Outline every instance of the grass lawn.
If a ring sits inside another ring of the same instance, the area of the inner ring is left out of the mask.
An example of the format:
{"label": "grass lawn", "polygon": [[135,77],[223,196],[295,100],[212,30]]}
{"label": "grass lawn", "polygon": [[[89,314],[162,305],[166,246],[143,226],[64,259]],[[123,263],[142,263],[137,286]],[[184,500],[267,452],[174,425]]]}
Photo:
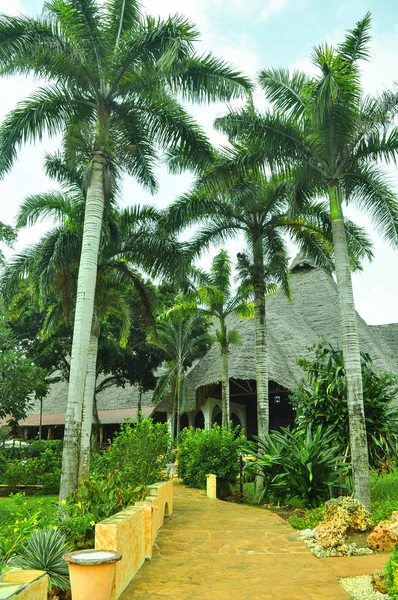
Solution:
{"label": "grass lawn", "polygon": [[39,512],[39,522],[41,526],[51,525],[55,522],[58,508],[58,496],[28,496],[26,497],[22,494],[16,494],[10,497],[0,498],[0,527],[8,526],[14,523],[16,519],[23,519]]}

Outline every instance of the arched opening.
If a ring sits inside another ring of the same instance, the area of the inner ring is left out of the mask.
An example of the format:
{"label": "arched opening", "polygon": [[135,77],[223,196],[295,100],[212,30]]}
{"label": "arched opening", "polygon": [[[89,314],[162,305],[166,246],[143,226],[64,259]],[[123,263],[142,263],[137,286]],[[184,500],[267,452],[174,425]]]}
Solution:
{"label": "arched opening", "polygon": [[188,416],[187,413],[182,413],[184,414],[180,415],[180,429],[188,428],[189,424]]}
{"label": "arched opening", "polygon": [[205,421],[203,412],[201,410],[196,414],[195,418],[194,425],[195,428],[204,429],[205,425]]}
{"label": "arched opening", "polygon": [[230,419],[232,422],[234,428],[242,425],[240,420],[238,416],[234,411],[231,415]]}
{"label": "arched opening", "polygon": [[212,415],[212,424],[216,423],[221,426],[222,424],[222,413],[221,408],[217,405],[216,405],[213,410]]}
{"label": "arched opening", "polygon": [[169,507],[167,502],[166,501],[164,508],[164,515],[162,516],[167,517],[170,515],[169,511]]}

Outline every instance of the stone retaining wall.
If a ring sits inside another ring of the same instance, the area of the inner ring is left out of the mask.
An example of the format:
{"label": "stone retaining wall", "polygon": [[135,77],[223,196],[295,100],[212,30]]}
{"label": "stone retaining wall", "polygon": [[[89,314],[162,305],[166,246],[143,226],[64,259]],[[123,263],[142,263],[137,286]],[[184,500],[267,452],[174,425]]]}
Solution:
{"label": "stone retaining wall", "polygon": [[31,570],[19,570],[6,573],[0,582],[0,600],[47,600],[48,576],[43,571]]}
{"label": "stone retaining wall", "polygon": [[173,480],[157,483],[149,487],[149,494],[145,500],[97,524],[95,528],[95,548],[120,552],[123,556],[122,560],[116,564],[116,571],[112,594],[112,600],[117,600],[121,594],[131,581],[146,559],[150,559],[152,555],[152,549],[153,543],[159,529],[163,523],[164,516],[171,515],[173,508]]}

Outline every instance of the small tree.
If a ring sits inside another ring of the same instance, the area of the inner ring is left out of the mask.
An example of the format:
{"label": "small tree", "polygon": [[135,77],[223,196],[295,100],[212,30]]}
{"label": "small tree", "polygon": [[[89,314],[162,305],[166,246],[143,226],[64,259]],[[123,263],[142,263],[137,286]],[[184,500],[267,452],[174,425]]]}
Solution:
{"label": "small tree", "polygon": [[[326,428],[332,426],[334,442],[339,448],[339,454],[349,457],[350,449],[346,373],[342,351],[325,342],[321,342],[309,350],[315,350],[315,357],[311,360],[301,358],[297,361],[306,374],[305,378],[292,392],[291,401],[297,412],[296,421],[299,428],[304,430],[309,426]],[[398,391],[398,377],[388,372],[375,372],[370,356],[361,352],[361,362],[364,396],[365,417],[370,466],[378,467],[381,461],[396,456],[398,444],[398,408],[396,404],[396,398]]]}
{"label": "small tree", "polygon": [[34,397],[38,398],[42,398],[46,395],[48,388],[46,381],[46,371],[35,365],[30,359],[26,358],[19,349],[15,338],[10,329],[5,326],[4,321],[0,321],[0,417],[10,416],[16,421],[25,417],[29,405]]}

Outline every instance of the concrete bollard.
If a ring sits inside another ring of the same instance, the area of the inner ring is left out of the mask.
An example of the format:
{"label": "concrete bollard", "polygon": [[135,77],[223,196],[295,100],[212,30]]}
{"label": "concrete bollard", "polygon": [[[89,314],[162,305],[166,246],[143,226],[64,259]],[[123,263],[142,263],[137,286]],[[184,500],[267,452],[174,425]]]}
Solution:
{"label": "concrete bollard", "polygon": [[217,499],[217,485],[216,481],[217,477],[215,474],[208,474],[206,475],[207,481],[207,487],[206,492],[207,490],[207,496],[211,499]]}

